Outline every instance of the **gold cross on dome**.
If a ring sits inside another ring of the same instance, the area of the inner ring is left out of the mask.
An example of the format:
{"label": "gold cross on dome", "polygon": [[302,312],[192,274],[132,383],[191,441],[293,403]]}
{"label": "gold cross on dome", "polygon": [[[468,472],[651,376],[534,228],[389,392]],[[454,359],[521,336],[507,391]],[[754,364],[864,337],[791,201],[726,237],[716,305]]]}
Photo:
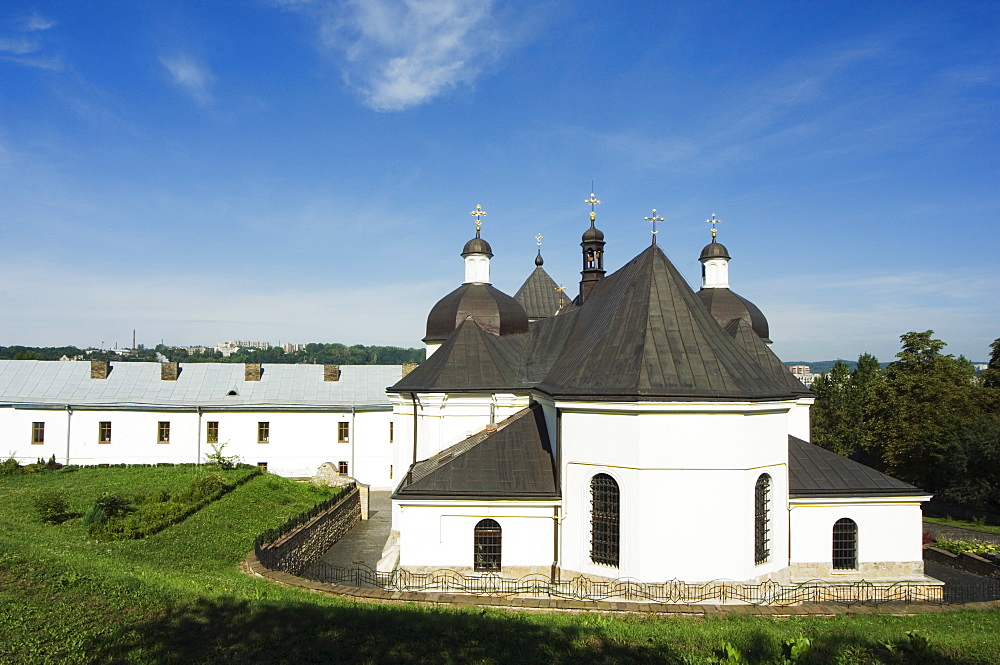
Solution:
{"label": "gold cross on dome", "polygon": [[560,309],[563,307],[564,301],[563,297],[566,286],[560,285],[554,288],[559,294],[559,305]]}
{"label": "gold cross on dome", "polygon": [[539,232],[539,234],[535,236],[536,242],[536,244],[539,248],[542,244],[542,241],[543,237]]}
{"label": "gold cross on dome", "polygon": [[596,220],[596,215],[595,206],[601,203],[601,201],[596,199],[595,194],[592,192],[589,199],[588,199],[583,202],[591,206],[590,219],[592,223]]}
{"label": "gold cross on dome", "polygon": [[658,232],[656,228],[656,224],[659,220],[660,222],[665,221],[664,218],[657,216],[657,210],[653,208],[651,217],[644,217],[645,221],[652,223],[652,243],[656,245],[656,236]]}
{"label": "gold cross on dome", "polygon": [[476,217],[476,226],[477,238],[479,234],[481,229],[481,218],[488,214],[484,211],[483,212],[481,205],[477,204],[476,209],[468,214]]}
{"label": "gold cross on dome", "polygon": [[713,241],[716,237],[717,232],[716,229],[716,223],[722,223],[722,220],[718,219],[714,213],[713,213],[710,218],[705,220],[707,224],[708,223],[712,224],[711,237],[712,235]]}

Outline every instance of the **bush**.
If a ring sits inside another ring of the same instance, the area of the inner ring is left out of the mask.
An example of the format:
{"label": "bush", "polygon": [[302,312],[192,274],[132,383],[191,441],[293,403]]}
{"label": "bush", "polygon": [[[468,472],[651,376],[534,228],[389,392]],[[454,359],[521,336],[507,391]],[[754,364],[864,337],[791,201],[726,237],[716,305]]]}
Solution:
{"label": "bush", "polygon": [[34,501],[34,506],[39,516],[44,522],[55,523],[64,521],[68,512],[68,502],[63,493],[56,491],[48,491],[36,497]]}
{"label": "bush", "polygon": [[216,472],[214,472],[196,477],[185,490],[182,491],[177,495],[176,500],[181,503],[197,504],[215,499],[225,493],[230,488],[223,476]]}
{"label": "bush", "polygon": [[45,464],[46,470],[58,470],[64,466],[60,462],[56,461],[55,454],[53,454],[49,460]]}
{"label": "bush", "polygon": [[20,464],[12,456],[0,463],[0,476],[5,476],[20,473],[22,468]]}
{"label": "bush", "polygon": [[[83,523],[89,526],[96,524],[102,524],[113,518],[126,514],[135,510],[128,500],[120,495],[111,495],[106,493],[96,500],[84,516]],[[94,530],[91,528],[92,536]]]}

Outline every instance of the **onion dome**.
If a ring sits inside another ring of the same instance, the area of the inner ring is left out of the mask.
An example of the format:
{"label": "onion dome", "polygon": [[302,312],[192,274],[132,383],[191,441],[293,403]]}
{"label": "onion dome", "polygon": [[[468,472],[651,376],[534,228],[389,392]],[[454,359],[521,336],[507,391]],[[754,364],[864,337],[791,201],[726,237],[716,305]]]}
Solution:
{"label": "onion dome", "polygon": [[425,342],[443,341],[470,316],[484,330],[498,336],[528,332],[528,317],[523,307],[518,301],[489,284],[477,283],[466,283],[437,302],[428,314]]}
{"label": "onion dome", "polygon": [[494,256],[492,252],[491,247],[488,242],[481,238],[477,231],[477,235],[466,243],[461,254],[464,257],[473,254],[483,254],[487,255],[491,258]]}
{"label": "onion dome", "polygon": [[712,259],[731,259],[731,258],[726,247],[713,238],[713,241],[704,247],[699,258],[700,261],[704,261]]}
{"label": "onion dome", "polygon": [[584,233],[582,237],[582,242],[595,241],[604,241],[604,236],[603,232],[596,228],[592,219],[591,226]]}
{"label": "onion dome", "polygon": [[534,262],[537,267],[542,267],[544,263],[544,261],[539,251],[536,257]]}

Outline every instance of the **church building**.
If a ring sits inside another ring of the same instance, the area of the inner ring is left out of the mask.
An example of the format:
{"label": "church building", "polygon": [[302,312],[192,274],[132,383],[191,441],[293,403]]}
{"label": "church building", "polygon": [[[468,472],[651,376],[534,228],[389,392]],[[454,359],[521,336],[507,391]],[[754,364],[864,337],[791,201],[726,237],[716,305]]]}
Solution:
{"label": "church building", "polygon": [[496,573],[509,578],[537,574],[558,578],[632,579],[644,582],[726,580],[796,582],[809,580],[936,583],[923,575],[920,503],[930,498],[923,491],[809,443],[811,394],[771,351],[767,320],[757,307],[728,288],[729,251],[715,238],[701,251],[702,285],[695,293],[656,242],[655,221],[651,245],[608,275],[604,235],[596,226],[596,197],[590,195],[590,225],[581,236],[582,265],[579,293],[568,297],[544,269],[540,247],[532,273],[512,298],[489,283],[492,249],[481,233],[482,208],[476,208],[476,235],[464,245],[465,281],[431,308],[426,327],[427,360],[388,389],[395,432],[394,467],[403,471],[392,497],[392,530],[379,569],[418,572],[447,569],[466,574]]}

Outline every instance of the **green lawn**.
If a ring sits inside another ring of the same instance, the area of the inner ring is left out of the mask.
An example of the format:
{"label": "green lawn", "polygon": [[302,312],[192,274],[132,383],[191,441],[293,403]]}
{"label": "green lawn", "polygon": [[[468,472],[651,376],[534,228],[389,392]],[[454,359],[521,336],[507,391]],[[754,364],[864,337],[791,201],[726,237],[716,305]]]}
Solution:
{"label": "green lawn", "polygon": [[959,527],[991,534],[1000,534],[1000,526],[985,525],[981,523],[948,518],[923,517],[924,522],[939,524],[948,526]]}
{"label": "green lawn", "polygon": [[[775,621],[748,617],[688,619],[590,614],[542,614],[497,610],[443,610],[414,606],[367,604],[282,587],[241,574],[237,568],[258,534],[326,497],[321,491],[272,476],[257,477],[182,522],[142,541],[90,542],[79,517],[58,525],[43,524],[34,513],[33,498],[39,493],[59,486],[70,498],[71,512],[83,512],[100,493],[152,488],[178,489],[190,482],[195,469],[179,468],[86,470],[0,477],[0,663],[266,663],[712,663],[725,641],[734,644],[751,663],[781,663],[783,641],[803,635],[812,639],[813,652],[806,663],[1000,663],[1000,612],[962,611],[904,617],[877,614]],[[883,644],[902,642],[913,629],[930,639],[931,656],[886,649]]]}

